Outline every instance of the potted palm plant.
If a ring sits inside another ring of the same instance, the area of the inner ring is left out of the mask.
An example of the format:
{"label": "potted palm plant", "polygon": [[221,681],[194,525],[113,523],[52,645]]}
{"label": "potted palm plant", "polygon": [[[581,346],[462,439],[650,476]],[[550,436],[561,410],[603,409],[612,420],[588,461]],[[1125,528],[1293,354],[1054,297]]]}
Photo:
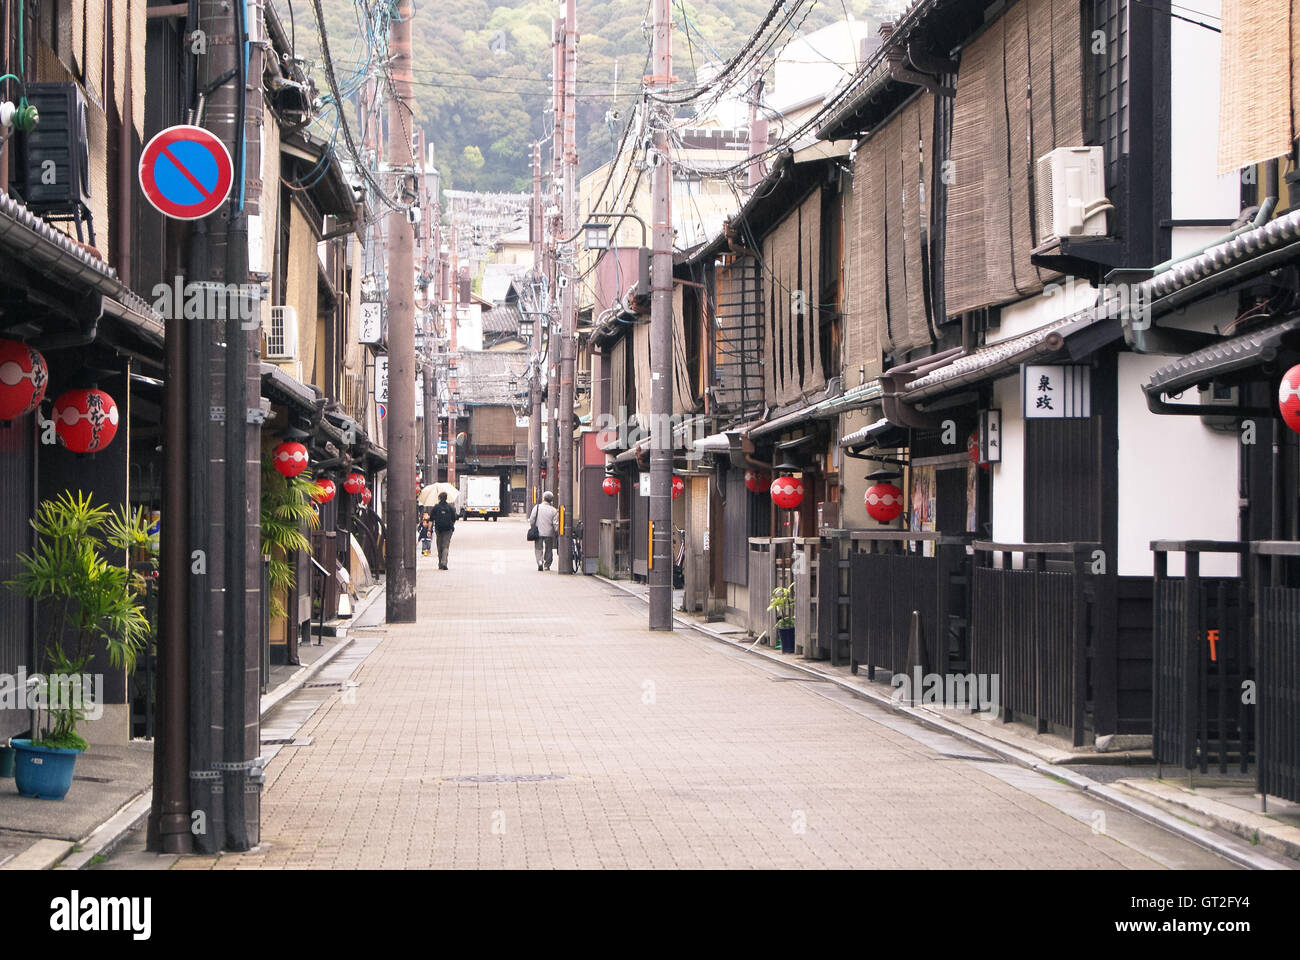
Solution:
{"label": "potted palm plant", "polygon": [[[66,491],[58,497],[42,501],[32,522],[38,540],[32,554],[18,554],[22,572],[7,587],[45,604],[49,612],[47,633],[42,647],[44,672],[36,684],[37,702],[44,707],[45,727],[39,718],[31,738],[11,741],[16,751],[15,777],[20,795],[62,800],[71,785],[76,757],[89,746],[76,727],[86,716],[85,672],[96,653],[105,652],[112,667],[131,669],[147,642],[150,629],[143,600],[146,579],[129,565],[132,555],[152,555],[148,522],[142,510],[111,509],[94,503],[89,493]],[[108,558],[120,551],[121,563]]]}
{"label": "potted palm plant", "polygon": [[286,615],[283,599],[295,585],[294,567],[290,559],[295,552],[301,551],[310,556],[312,543],[303,531],[304,525],[313,529],[321,522],[312,497],[317,490],[316,481],[303,475],[285,477],[274,469],[272,459],[267,457],[263,458],[260,515],[261,543],[263,554],[269,557],[269,576],[271,591],[268,605],[269,615],[273,620]]}
{"label": "potted palm plant", "polygon": [[793,584],[789,586],[777,586],[772,593],[768,612],[777,614],[776,625],[783,653],[793,653],[795,648],[795,620],[794,611],[795,601]]}

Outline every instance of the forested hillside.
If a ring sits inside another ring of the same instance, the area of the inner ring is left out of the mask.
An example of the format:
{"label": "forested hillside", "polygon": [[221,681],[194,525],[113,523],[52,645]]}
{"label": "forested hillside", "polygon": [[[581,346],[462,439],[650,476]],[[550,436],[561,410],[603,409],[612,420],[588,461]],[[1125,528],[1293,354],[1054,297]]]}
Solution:
{"label": "forested hillside", "polygon": [[[435,147],[446,187],[477,190],[531,190],[529,144],[546,134],[544,112],[550,101],[551,21],[561,6],[553,0],[418,0],[413,24],[416,118]],[[581,163],[585,172],[611,157],[622,126],[605,122],[610,109],[619,109],[625,123],[646,66],[650,43],[646,0],[578,0],[578,133]],[[693,80],[695,66],[732,56],[769,11],[771,0],[673,0],[674,73],[686,84]],[[342,85],[361,68],[364,49],[354,0],[323,0],[330,47]],[[900,4],[886,0],[815,0],[802,7],[793,20],[805,34],[844,17],[846,11],[859,18],[896,11]],[[299,47],[310,57],[315,49],[315,25],[310,6],[299,1],[294,10]],[[288,0],[274,0],[282,19],[289,23]],[[319,88],[327,89],[322,71],[314,70]]]}

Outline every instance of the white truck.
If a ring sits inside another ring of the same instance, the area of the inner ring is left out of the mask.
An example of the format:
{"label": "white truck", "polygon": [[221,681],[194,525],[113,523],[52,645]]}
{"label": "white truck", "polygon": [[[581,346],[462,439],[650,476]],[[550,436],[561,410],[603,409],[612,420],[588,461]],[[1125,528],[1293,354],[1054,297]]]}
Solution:
{"label": "white truck", "polygon": [[476,516],[497,520],[501,512],[501,478],[496,475],[462,475],[459,480],[458,511],[461,519]]}

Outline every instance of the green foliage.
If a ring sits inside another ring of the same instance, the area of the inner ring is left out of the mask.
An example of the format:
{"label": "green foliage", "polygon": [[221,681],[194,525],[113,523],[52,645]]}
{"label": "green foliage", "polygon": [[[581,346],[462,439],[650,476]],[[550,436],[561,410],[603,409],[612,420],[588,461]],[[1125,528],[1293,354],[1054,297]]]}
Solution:
{"label": "green foliage", "polygon": [[[149,641],[150,627],[141,598],[147,586],[143,576],[129,567],[129,558],[142,552],[150,556],[152,543],[143,510],[110,509],[94,503],[90,493],[66,491],[55,498],[42,501],[32,522],[38,541],[32,554],[19,554],[20,575],[5,585],[23,595],[47,603],[51,610],[43,651],[47,674],[80,677],[99,648],[105,650],[113,667],[133,669],[137,656]],[[84,749],[84,741],[74,732],[85,711],[66,703],[48,711],[53,725],[48,731],[44,744]],[[127,562],[111,562],[106,553],[122,554]],[[45,679],[43,693],[49,694],[49,681]]]}
{"label": "green foliage", "polygon": [[280,595],[295,586],[294,568],[287,558],[298,550],[311,554],[310,540],[303,531],[304,526],[315,528],[319,523],[319,517],[312,500],[316,482],[302,474],[291,478],[279,474],[269,456],[263,459],[260,519],[262,553],[270,557],[269,574],[271,593],[268,601],[271,618],[283,617],[286,613]]}
{"label": "green foliage", "polygon": [[773,589],[769,606],[767,611],[776,613],[778,618],[776,624],[777,628],[795,627],[794,607],[795,603],[794,586],[779,587]]}
{"label": "green foliage", "polygon": [[[559,8],[555,0],[440,0],[435,4],[418,4],[413,23],[414,120],[434,145],[445,187],[464,190],[525,191],[531,189],[531,143],[551,133],[544,111],[551,104],[551,27]],[[578,147],[583,174],[610,160],[623,128],[605,125],[606,111],[617,108],[627,123],[646,69],[650,38],[643,25],[648,13],[644,0],[580,0],[578,7]],[[768,12],[772,0],[672,0],[674,72],[686,86],[705,62],[733,56]],[[341,84],[360,66],[365,46],[358,40],[358,21],[352,0],[323,0],[327,30]],[[814,4],[801,30],[806,35],[851,13],[862,20],[882,5],[872,0],[846,0],[842,3]],[[297,44],[307,58],[317,57],[314,25],[308,16],[298,16]],[[313,72],[319,87],[325,89],[324,73],[318,66]],[[274,0],[283,22],[288,20],[283,0]],[[615,63],[618,67],[617,97],[613,84]]]}

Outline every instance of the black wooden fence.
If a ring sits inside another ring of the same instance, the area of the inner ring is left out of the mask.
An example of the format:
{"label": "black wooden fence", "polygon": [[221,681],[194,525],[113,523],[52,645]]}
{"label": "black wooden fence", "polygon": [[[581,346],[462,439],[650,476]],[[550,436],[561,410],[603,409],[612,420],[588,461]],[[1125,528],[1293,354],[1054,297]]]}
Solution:
{"label": "black wooden fence", "polygon": [[[1055,726],[1070,733],[1074,746],[1082,746],[1087,722],[1088,684],[1088,657],[1095,593],[1090,570],[1098,543],[1001,544],[981,541],[974,544],[976,560],[972,583],[971,672],[999,677],[1000,711],[1007,722],[1019,716],[1031,719],[1040,734]],[[1021,568],[1013,566],[1016,554],[1025,557]]]}
{"label": "black wooden fence", "polygon": [[[1243,577],[1202,577],[1203,555],[1228,554],[1245,557],[1248,545],[1237,541],[1154,541],[1153,670],[1153,749],[1156,760],[1206,772],[1212,759],[1224,774],[1233,758],[1245,773],[1254,747],[1254,709],[1243,687],[1254,679],[1248,582]],[[1186,559],[1183,577],[1169,576],[1169,553],[1182,553]]]}
{"label": "black wooden fence", "polygon": [[1300,542],[1258,542],[1251,545],[1256,614],[1255,621],[1256,692],[1258,716],[1257,741],[1257,788],[1262,795],[1272,795],[1300,802]]}
{"label": "black wooden fence", "polygon": [[849,559],[851,588],[850,669],[855,675],[863,665],[872,680],[878,667],[894,675],[909,672],[916,664],[909,663],[908,650],[913,611],[919,612],[925,652],[925,672],[946,673],[956,668],[965,673],[967,657],[966,634],[969,568],[965,550],[970,538],[935,533],[883,530],[852,533]]}

